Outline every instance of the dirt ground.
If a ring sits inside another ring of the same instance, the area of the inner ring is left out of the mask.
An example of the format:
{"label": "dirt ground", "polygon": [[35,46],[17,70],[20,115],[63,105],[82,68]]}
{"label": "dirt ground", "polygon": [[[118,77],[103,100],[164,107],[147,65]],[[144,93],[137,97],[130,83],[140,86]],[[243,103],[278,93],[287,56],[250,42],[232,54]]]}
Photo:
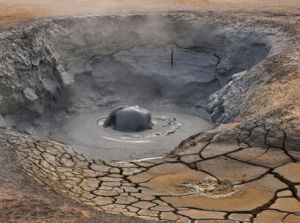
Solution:
{"label": "dirt ground", "polygon": [[5,23],[13,21],[36,18],[58,16],[89,14],[102,14],[121,13],[154,12],[176,11],[185,10],[237,10],[260,11],[285,12],[297,12],[300,8],[298,0],[255,0],[251,1],[247,0],[168,0],[104,0],[72,0],[28,0],[24,1],[12,0],[0,0],[0,23]]}

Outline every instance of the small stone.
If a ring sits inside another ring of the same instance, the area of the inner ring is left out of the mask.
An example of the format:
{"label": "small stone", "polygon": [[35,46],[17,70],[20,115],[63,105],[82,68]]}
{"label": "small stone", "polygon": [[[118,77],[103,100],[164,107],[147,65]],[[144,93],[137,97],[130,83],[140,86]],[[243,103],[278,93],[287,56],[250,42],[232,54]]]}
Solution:
{"label": "small stone", "polygon": [[143,218],[142,219],[155,221],[159,219],[155,217],[145,216],[139,216],[139,218]]}
{"label": "small stone", "polygon": [[119,182],[102,182],[102,184],[100,185],[112,187],[117,187],[121,186],[121,183]]}
{"label": "small stone", "polygon": [[138,215],[136,213],[130,212],[122,212],[123,215],[131,217],[135,217]]}
{"label": "small stone", "polygon": [[121,188],[125,190],[125,191],[130,193],[131,192],[138,192],[138,189],[137,189],[133,187],[122,186]]}
{"label": "small stone", "polygon": [[134,187],[135,185],[135,184],[127,182],[122,183],[123,187],[124,186]]}
{"label": "small stone", "polygon": [[[120,215],[123,211],[118,212],[114,211],[109,211],[107,210],[104,212],[115,215]],[[121,212],[121,213],[120,214],[120,212]]]}
{"label": "small stone", "polygon": [[116,178],[123,178],[123,175],[119,174],[110,174],[108,175],[107,176],[107,177]]}
{"label": "small stone", "polygon": [[92,191],[98,188],[99,184],[99,180],[98,180],[94,178],[87,178],[85,179],[84,179],[80,185],[84,190],[88,191]]}
{"label": "small stone", "polygon": [[150,201],[155,199],[155,196],[151,195],[149,195],[141,193],[131,193],[132,196],[136,197],[142,199],[140,200]]}
{"label": "small stone", "polygon": [[57,167],[57,169],[56,167],[57,171],[62,173],[67,172],[71,172],[72,170],[72,169],[64,167]]}
{"label": "small stone", "polygon": [[115,196],[119,195],[119,193],[115,191],[111,190],[96,190],[92,192],[95,194],[101,196]]}
{"label": "small stone", "polygon": [[234,214],[230,214],[228,218],[232,220],[244,222],[245,221],[251,221],[252,216],[253,218],[252,214],[244,214],[232,213]]}
{"label": "small stone", "polygon": [[[164,162],[165,163],[169,163],[174,162],[172,163],[178,162],[178,160],[176,157],[175,159],[176,155],[175,157],[171,158],[173,157],[167,157],[163,158]],[[170,154],[169,156],[171,156]]]}
{"label": "small stone", "polygon": [[138,162],[136,162],[137,165],[143,167],[150,167],[156,164],[141,161]]}
{"label": "small stone", "polygon": [[285,191],[281,191],[277,193],[277,197],[282,197],[293,196],[290,190],[283,190]]}
{"label": "small stone", "polygon": [[135,198],[130,196],[125,197],[121,196],[117,197],[115,197],[117,205],[118,204],[130,204],[135,202],[139,200]]}
{"label": "small stone", "polygon": [[181,217],[181,216],[178,215],[173,213],[174,212],[163,212],[160,214],[160,218],[163,220],[168,220],[175,221]]}
{"label": "small stone", "polygon": [[[54,156],[61,157],[62,155],[62,153],[56,149],[52,147],[47,147],[46,152]],[[43,151],[43,148],[39,147],[39,146],[36,147],[42,150],[40,151]]]}
{"label": "small stone", "polygon": [[103,209],[107,211],[121,212],[125,212],[126,210],[125,208],[127,207],[124,205],[116,204],[112,204],[110,205],[102,206]]}
{"label": "small stone", "polygon": [[91,202],[87,202],[89,201],[85,202],[82,202],[86,205],[91,206],[95,206],[95,204]]}
{"label": "small stone", "polygon": [[83,180],[81,178],[75,177],[70,177],[69,179],[77,183],[79,183]]}
{"label": "small stone", "polygon": [[141,201],[133,204],[132,205],[132,206],[137,207],[143,209],[148,209],[156,205],[151,202],[145,201]]}
{"label": "small stone", "polygon": [[93,164],[91,165],[90,166],[90,167],[92,170],[104,172],[108,172],[110,168],[111,167],[101,164]]}
{"label": "small stone", "polygon": [[64,153],[66,151],[64,150],[62,145],[57,143],[54,143],[53,146],[53,148],[57,149],[60,153]]}
{"label": "small stone", "polygon": [[157,205],[159,206],[152,207],[150,210],[160,211],[167,212],[174,211],[174,208],[171,207],[167,205]]}
{"label": "small stone", "polygon": [[75,183],[76,182],[70,181],[65,181],[62,183],[66,188],[70,189],[74,187]]}
{"label": "small stone", "polygon": [[66,152],[72,156],[76,156],[76,154],[72,148],[67,146],[63,146],[63,148]]}
{"label": "small stone", "polygon": [[109,172],[113,174],[119,174],[121,172],[120,169],[116,168],[113,168],[109,169]]}
{"label": "small stone", "polygon": [[237,144],[233,144],[217,143],[212,143],[205,147],[204,149],[201,153],[202,157],[206,158],[210,158],[216,156],[222,155],[239,149],[239,147]]}
{"label": "small stone", "polygon": [[138,167],[134,164],[129,162],[107,162],[107,164],[114,167],[123,168],[127,168],[132,167],[130,168]]}
{"label": "small stone", "polygon": [[278,198],[273,205],[271,205],[270,209],[276,209],[281,211],[290,212],[300,212],[300,201],[299,201],[294,198],[291,198],[287,197],[285,198]]}
{"label": "small stone", "polygon": [[278,173],[278,174],[284,178],[289,180],[290,181],[294,183],[300,183],[300,162],[296,162],[298,163],[289,163],[285,165],[275,169],[274,172]]}
{"label": "small stone", "polygon": [[182,217],[180,218],[175,222],[180,223],[191,223],[192,221],[185,217]]}
{"label": "small stone", "polygon": [[[76,154],[76,158],[80,160],[81,161],[87,161],[87,159],[84,155],[80,154]],[[70,158],[70,157],[69,156],[69,158]]]}
{"label": "small stone", "polygon": [[300,161],[300,151],[288,151],[288,152],[296,161]]}
{"label": "small stone", "polygon": [[157,217],[159,212],[157,211],[145,210],[143,209],[139,211],[138,214],[144,216],[148,216]]}
{"label": "small stone", "polygon": [[56,159],[55,156],[52,155],[48,153],[43,152],[45,153],[42,153],[42,157],[48,162],[50,163],[54,163]]}
{"label": "small stone", "polygon": [[201,160],[200,156],[198,155],[184,155],[186,156],[181,156],[180,159],[182,162],[187,163],[193,163],[198,161]]}
{"label": "small stone", "polygon": [[286,213],[277,212],[277,211],[266,210],[258,214],[256,218],[254,220],[255,223],[282,223],[283,218],[286,216]]}
{"label": "small stone", "polygon": [[107,191],[112,190],[115,188],[111,187],[102,185],[99,187],[99,190],[109,190]]}
{"label": "small stone", "polygon": [[141,209],[135,207],[129,206],[127,206],[128,211],[132,212],[136,212]]}
{"label": "small stone", "polygon": [[300,216],[298,215],[291,214],[286,217],[284,222],[287,223],[299,223],[300,221]]}
{"label": "small stone", "polygon": [[40,162],[41,166],[45,168],[45,170],[50,169],[51,166],[50,165],[47,161],[43,160],[41,161]]}
{"label": "small stone", "polygon": [[153,200],[152,202],[162,206],[168,205],[167,206],[169,205],[167,203],[160,200]]}
{"label": "small stone", "polygon": [[300,200],[300,185],[296,185],[298,186],[295,186],[298,199]]}
{"label": "small stone", "polygon": [[109,197],[97,197],[92,200],[96,203],[95,204],[102,206],[100,205],[105,205],[113,203],[113,199]]}
{"label": "small stone", "polygon": [[84,192],[81,196],[84,198],[89,199],[89,200],[94,198],[96,196],[88,192]]}
{"label": "small stone", "polygon": [[107,177],[102,177],[98,178],[100,181],[109,182],[119,182],[123,180],[122,178]]}
{"label": "small stone", "polygon": [[84,191],[79,187],[75,187],[70,190],[71,191],[76,194],[82,194]]}
{"label": "small stone", "polygon": [[205,211],[193,209],[189,209],[187,210],[179,211],[178,214],[186,216],[196,220],[197,219],[224,219],[224,216],[227,214],[223,212],[211,211]]}
{"label": "small stone", "polygon": [[88,169],[84,169],[82,174],[83,176],[88,178],[92,178],[100,176],[103,176],[104,174],[103,172],[95,171]]}
{"label": "small stone", "polygon": [[165,160],[161,158],[156,158],[154,159],[148,159],[143,162],[145,162],[153,164],[160,164],[165,162]]}
{"label": "small stone", "polygon": [[196,220],[194,223],[204,223],[204,222],[205,221],[205,223],[237,223],[236,221],[232,220]]}
{"label": "small stone", "polygon": [[145,170],[144,168],[123,168],[123,170],[122,174],[126,176],[135,175],[133,174],[139,173]]}
{"label": "small stone", "polygon": [[116,187],[112,189],[114,190],[112,191],[115,191],[119,193],[123,193],[124,191],[124,189]]}
{"label": "small stone", "polygon": [[70,159],[68,159],[64,157],[61,159],[61,163],[66,167],[73,167],[74,166],[74,162]]}

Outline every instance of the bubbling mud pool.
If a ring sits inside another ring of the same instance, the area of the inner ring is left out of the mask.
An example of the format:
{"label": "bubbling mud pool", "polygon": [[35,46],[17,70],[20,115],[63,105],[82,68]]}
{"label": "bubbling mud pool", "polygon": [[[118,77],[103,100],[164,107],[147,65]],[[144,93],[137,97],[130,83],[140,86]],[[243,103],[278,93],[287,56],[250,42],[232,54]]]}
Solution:
{"label": "bubbling mud pool", "polygon": [[66,122],[53,131],[50,137],[58,141],[62,141],[76,149],[93,158],[109,160],[130,160],[148,157],[160,157],[170,152],[170,148],[174,148],[185,138],[212,127],[211,123],[205,120],[195,116],[177,113],[157,112],[152,110],[152,119],[154,123],[152,129],[138,132],[122,132],[114,130],[111,128],[104,128],[103,125],[105,118],[105,113],[99,112],[87,114],[79,114]]}
{"label": "bubbling mud pool", "polygon": [[[213,104],[208,97],[220,89],[239,73],[250,69],[268,56],[275,38],[273,34],[250,28],[245,28],[229,23],[210,20],[210,18],[191,13],[176,14],[103,16],[73,17],[41,21],[23,28],[19,38],[12,38],[13,44],[8,44],[17,55],[1,59],[5,69],[0,88],[2,94],[0,111],[7,127],[15,130],[56,140],[72,146],[80,152],[92,157],[108,161],[147,158],[164,155],[171,151],[184,139],[194,134],[213,127],[213,123],[222,113],[222,104],[210,115],[211,109],[206,109],[208,103]],[[136,133],[117,132],[109,128],[103,128],[101,124],[112,109],[123,105],[138,105],[151,111],[153,120],[156,124],[150,129]]]}

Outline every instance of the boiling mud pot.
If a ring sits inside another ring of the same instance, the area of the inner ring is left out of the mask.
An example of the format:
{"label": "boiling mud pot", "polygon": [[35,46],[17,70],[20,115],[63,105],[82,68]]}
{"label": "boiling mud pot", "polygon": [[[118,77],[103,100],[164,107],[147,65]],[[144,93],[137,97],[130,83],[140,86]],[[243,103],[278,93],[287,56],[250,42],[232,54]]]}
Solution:
{"label": "boiling mud pot", "polygon": [[182,140],[192,135],[212,127],[211,123],[205,120],[195,116],[179,113],[151,111],[153,125],[152,129],[148,129],[140,132],[129,132],[115,131],[112,127],[104,128],[103,125],[109,112],[99,112],[80,114],[69,119],[52,131],[51,138],[65,143],[76,149],[80,152],[92,158],[108,161],[117,160],[131,160],[144,158],[159,157],[163,156],[174,149]]}

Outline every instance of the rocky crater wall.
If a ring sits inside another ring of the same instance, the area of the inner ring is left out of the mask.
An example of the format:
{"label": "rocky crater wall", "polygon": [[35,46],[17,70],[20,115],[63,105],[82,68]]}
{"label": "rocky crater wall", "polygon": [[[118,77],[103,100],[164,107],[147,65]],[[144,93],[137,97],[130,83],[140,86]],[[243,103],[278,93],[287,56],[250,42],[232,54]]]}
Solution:
{"label": "rocky crater wall", "polygon": [[[208,102],[208,112],[212,114],[212,122],[225,123],[231,121],[238,114],[240,101],[246,93],[263,79],[267,73],[256,72],[261,68],[252,68],[267,56],[277,53],[283,49],[286,36],[279,29],[263,24],[258,25],[248,21],[247,26],[217,17],[193,13],[189,14],[114,16],[98,16],[52,19],[21,25],[15,29],[7,30],[1,33],[0,47],[2,52],[1,58],[0,111],[8,126],[26,132],[32,133],[28,125],[51,111],[61,111],[60,116],[67,115],[63,112],[72,112],[93,107],[110,107],[123,103],[142,103],[146,100],[153,104],[174,104],[178,107],[187,107],[195,114],[208,118],[205,107]],[[230,101],[224,100],[230,95]],[[213,93],[224,86],[219,92]]]}

